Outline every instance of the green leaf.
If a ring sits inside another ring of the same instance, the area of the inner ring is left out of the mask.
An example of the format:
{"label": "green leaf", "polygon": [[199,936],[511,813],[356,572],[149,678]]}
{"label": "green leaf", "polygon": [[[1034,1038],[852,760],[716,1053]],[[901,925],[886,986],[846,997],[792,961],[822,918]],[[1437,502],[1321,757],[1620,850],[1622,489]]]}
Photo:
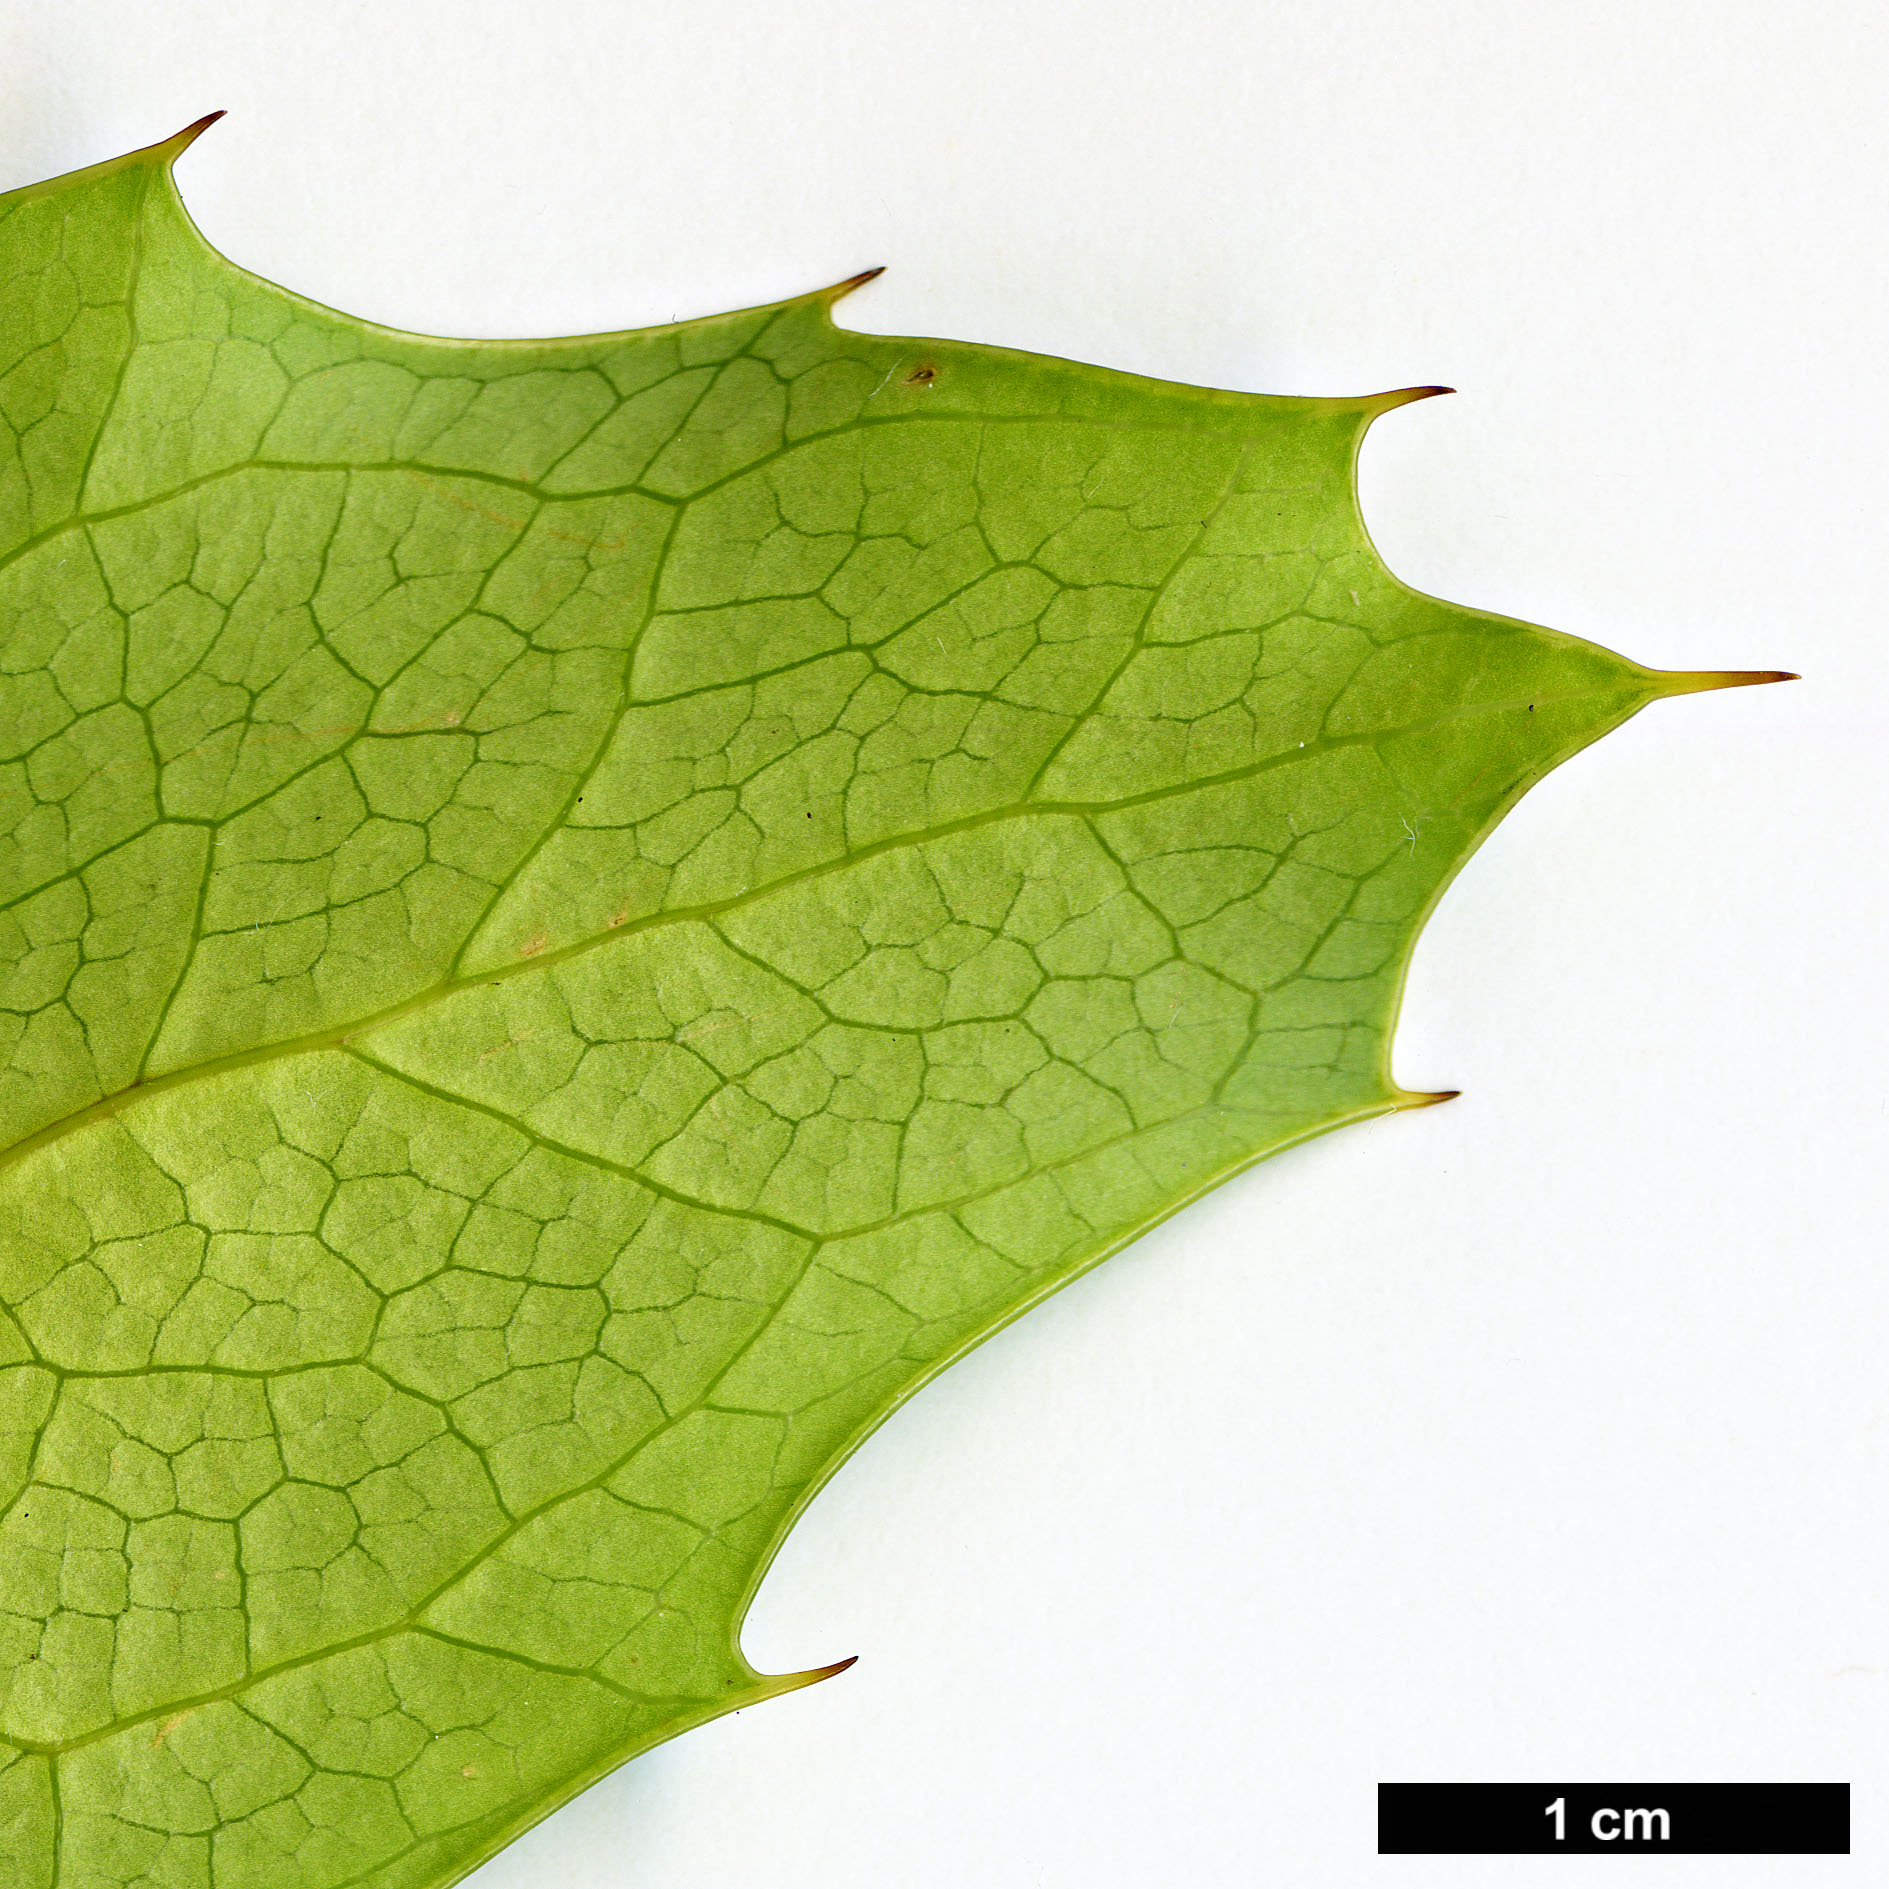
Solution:
{"label": "green leaf", "polygon": [[440,1889],[617,1763],[690,1726],[824,1675],[757,1676],[736,1644],[746,1604],[794,1516],[866,1432],[952,1358],[1227,1175],[1296,1140],[1423,1101],[1390,1076],[1389,1035],[1414,938],[1445,883],[1530,783],[1655,697],[1752,678],[1656,674],[1585,643],[1413,594],[1379,564],[1357,515],[1352,467],[1371,419],[1434,388],[1340,401],[1212,393],[989,348],[841,332],[830,292],[668,329],[540,342],[429,340],[342,317],[233,268],[190,225],[170,172],[199,125],[163,145],[0,199],[0,1354],[0,1873],[22,1889]]}

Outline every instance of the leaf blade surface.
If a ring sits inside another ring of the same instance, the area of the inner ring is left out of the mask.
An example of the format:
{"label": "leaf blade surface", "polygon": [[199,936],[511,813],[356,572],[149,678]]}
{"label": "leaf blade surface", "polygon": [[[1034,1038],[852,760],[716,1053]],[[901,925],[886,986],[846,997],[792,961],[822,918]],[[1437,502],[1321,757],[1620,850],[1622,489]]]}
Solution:
{"label": "leaf blade surface", "polygon": [[540,342],[456,342],[379,330],[245,275],[202,243],[170,177],[192,135],[0,200],[0,772],[7,1061],[0,1073],[0,1846],[20,1882],[438,1889],[624,1758],[695,1723],[821,1675],[757,1676],[736,1637],[751,1592],[796,1513],[868,1430],[953,1357],[1235,1170],[1307,1136],[1417,1102],[1390,1077],[1389,1031],[1416,932],[1452,874],[1528,784],[1659,694],[1686,687],[1585,643],[1417,595],[1384,571],[1357,516],[1352,469],[1371,419],[1423,391],[1327,402],[1209,392],[989,348],[842,332],[826,294],[661,330]]}

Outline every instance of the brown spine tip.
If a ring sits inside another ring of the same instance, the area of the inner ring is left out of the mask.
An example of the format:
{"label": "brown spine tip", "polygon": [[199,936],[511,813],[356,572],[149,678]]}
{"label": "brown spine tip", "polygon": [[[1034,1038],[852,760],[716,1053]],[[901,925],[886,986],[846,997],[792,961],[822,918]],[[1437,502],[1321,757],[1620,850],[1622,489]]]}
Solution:
{"label": "brown spine tip", "polygon": [[829,306],[885,273],[885,265],[880,265],[863,271],[820,292]]}
{"label": "brown spine tip", "polygon": [[1769,671],[1684,672],[1653,671],[1652,675],[1660,694],[1671,696],[1792,681],[1802,678],[1795,672]]}
{"label": "brown spine tip", "polygon": [[1394,390],[1372,397],[1364,403],[1373,416],[1423,400],[1455,393],[1455,388],[1441,385],[1425,385]]}
{"label": "brown spine tip", "polygon": [[1457,1088],[1444,1091],[1420,1092],[1398,1090],[1394,1106],[1401,1110],[1431,1107],[1457,1098],[1462,1093]]}
{"label": "brown spine tip", "polygon": [[730,1679],[729,1684],[731,1690],[741,1689],[745,1694],[732,1708],[737,1710],[801,1690],[836,1676],[856,1664],[858,1656],[851,1656],[830,1665],[795,1673],[767,1676],[755,1675],[752,1688],[739,1688],[737,1681]]}
{"label": "brown spine tip", "polygon": [[760,1682],[765,1691],[764,1696],[773,1697],[812,1686],[846,1671],[857,1662],[858,1656],[854,1655],[826,1666],[794,1673],[767,1677]]}
{"label": "brown spine tip", "polygon": [[173,160],[184,152],[204,132],[226,115],[226,111],[220,109],[205,115],[176,134],[157,148],[163,153],[167,160]]}

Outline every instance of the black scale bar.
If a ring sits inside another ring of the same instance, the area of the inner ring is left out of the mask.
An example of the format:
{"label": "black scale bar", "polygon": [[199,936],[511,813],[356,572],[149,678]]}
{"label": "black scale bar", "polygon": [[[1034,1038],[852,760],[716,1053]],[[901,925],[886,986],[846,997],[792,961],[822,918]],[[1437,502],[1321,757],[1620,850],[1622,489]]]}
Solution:
{"label": "black scale bar", "polygon": [[1849,1854],[1849,1784],[1652,1783],[1381,1783],[1378,1787],[1378,1854],[1612,1853],[1623,1854]]}

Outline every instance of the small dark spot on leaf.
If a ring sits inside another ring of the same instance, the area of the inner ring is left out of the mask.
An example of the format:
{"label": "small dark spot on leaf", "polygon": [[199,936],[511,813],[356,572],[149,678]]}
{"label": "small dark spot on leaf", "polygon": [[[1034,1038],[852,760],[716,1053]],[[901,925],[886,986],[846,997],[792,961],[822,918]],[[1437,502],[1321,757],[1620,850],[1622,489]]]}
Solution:
{"label": "small dark spot on leaf", "polygon": [[925,364],[915,368],[907,378],[906,384],[910,386],[928,386],[936,380],[938,371],[934,365]]}

